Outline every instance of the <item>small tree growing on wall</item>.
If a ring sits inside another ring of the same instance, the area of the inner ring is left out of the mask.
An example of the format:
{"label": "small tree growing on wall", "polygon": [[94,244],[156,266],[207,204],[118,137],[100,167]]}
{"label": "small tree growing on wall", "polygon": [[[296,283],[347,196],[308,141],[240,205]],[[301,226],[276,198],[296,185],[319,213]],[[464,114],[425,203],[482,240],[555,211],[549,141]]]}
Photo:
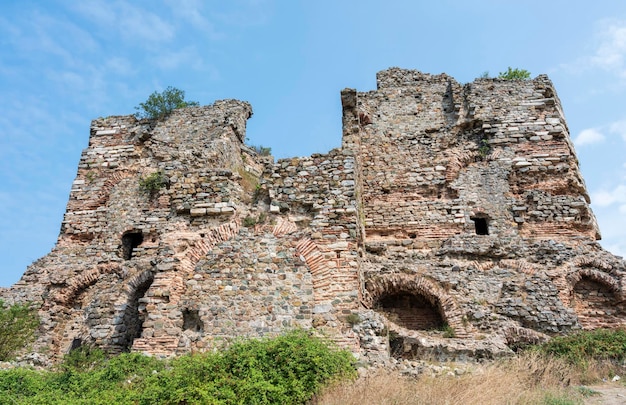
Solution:
{"label": "small tree growing on wall", "polygon": [[161,119],[167,116],[175,109],[199,105],[199,103],[195,101],[184,101],[185,91],[169,86],[161,93],[154,91],[145,102],[141,103],[135,108],[138,112],[134,114],[138,118]]}
{"label": "small tree growing on wall", "polygon": [[167,179],[161,171],[156,171],[145,177],[140,177],[139,184],[140,190],[149,194],[152,196],[160,189],[167,185],[168,181]]}
{"label": "small tree growing on wall", "polygon": [[531,73],[524,69],[514,68],[508,67],[507,71],[499,73],[498,78],[508,80],[529,80]]}

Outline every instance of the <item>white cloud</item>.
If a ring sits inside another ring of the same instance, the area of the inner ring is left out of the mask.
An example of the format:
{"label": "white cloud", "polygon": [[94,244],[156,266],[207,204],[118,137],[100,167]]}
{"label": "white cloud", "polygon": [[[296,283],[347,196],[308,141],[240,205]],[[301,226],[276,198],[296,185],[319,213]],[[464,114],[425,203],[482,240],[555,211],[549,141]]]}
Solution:
{"label": "white cloud", "polygon": [[165,70],[171,70],[183,65],[190,66],[195,69],[202,69],[202,59],[195,47],[187,47],[176,51],[165,51],[156,56],[155,63],[156,65]]}
{"label": "white cloud", "polygon": [[605,140],[605,137],[599,130],[592,128],[582,130],[574,140],[574,144],[578,147],[585,145],[594,144],[602,142]]}
{"label": "white cloud", "polygon": [[204,2],[197,0],[169,0],[166,2],[171,9],[174,15],[189,23],[195,28],[208,34],[210,39],[221,39],[224,35],[217,32],[213,23],[204,15],[203,11]]}
{"label": "white cloud", "polygon": [[592,50],[588,55],[578,58],[575,62],[571,63],[562,64],[561,67],[570,71],[579,73],[593,69],[601,69],[622,79],[626,79],[626,21],[622,21],[613,19],[606,19],[598,22],[596,31],[591,41]]}
{"label": "white cloud", "polygon": [[616,203],[626,204],[626,184],[620,184],[615,187],[611,189],[605,189],[597,191],[592,193],[591,197],[593,204],[600,207],[604,207],[612,205]]}
{"label": "white cloud", "polygon": [[620,120],[622,121],[617,121],[610,124],[609,127],[609,131],[612,133],[620,135],[625,142],[626,142],[626,120]]}
{"label": "white cloud", "polygon": [[594,56],[590,58],[591,65],[599,67],[615,73],[621,76],[626,76],[625,62],[626,50],[626,22],[604,22],[609,25],[603,27],[599,34],[600,39],[600,43]]}
{"label": "white cloud", "polygon": [[612,135],[616,135],[622,138],[626,143],[626,120],[618,120],[602,126],[594,128],[588,128],[581,131],[573,140],[576,147],[580,147],[587,145],[602,143],[606,141],[607,137],[612,138]]}
{"label": "white cloud", "polygon": [[132,42],[166,42],[172,40],[175,35],[175,30],[173,26],[165,21],[156,14],[147,9],[143,9],[124,1],[112,1],[100,0],[102,1],[78,2],[74,2],[72,6],[74,10],[91,20],[96,24],[107,31],[116,30],[121,37]]}
{"label": "white cloud", "polygon": [[121,75],[129,75],[135,72],[136,70],[128,59],[119,57],[112,57],[106,60],[106,65],[107,69],[114,73]]}

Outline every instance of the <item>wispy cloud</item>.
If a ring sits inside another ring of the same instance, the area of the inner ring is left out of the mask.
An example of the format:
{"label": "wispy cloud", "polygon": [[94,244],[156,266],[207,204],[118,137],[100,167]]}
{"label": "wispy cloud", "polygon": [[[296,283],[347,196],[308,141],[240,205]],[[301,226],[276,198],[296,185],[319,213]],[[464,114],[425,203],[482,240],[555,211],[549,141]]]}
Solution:
{"label": "wispy cloud", "polygon": [[626,120],[621,120],[619,121],[613,122],[613,123],[609,125],[609,131],[622,137],[622,138],[626,143]]}
{"label": "wispy cloud", "polygon": [[604,26],[599,33],[600,42],[595,54],[589,59],[590,65],[599,67],[617,74],[626,78],[625,54],[626,56],[626,22],[622,21],[616,21],[612,22],[606,21]]}
{"label": "wispy cloud", "polygon": [[598,130],[594,128],[591,128],[582,130],[574,139],[574,144],[578,147],[585,145],[600,143],[605,140],[605,136]]}
{"label": "wispy cloud", "polygon": [[101,28],[105,29],[109,32],[114,32],[121,36],[124,40],[135,42],[166,42],[172,40],[175,36],[175,30],[174,26],[163,19],[158,15],[147,9],[143,9],[125,1],[112,1],[100,0],[102,1],[74,2],[72,7],[77,12]]}
{"label": "wispy cloud", "polygon": [[175,69],[183,65],[191,66],[192,68],[197,70],[203,68],[203,63],[202,58],[195,47],[190,46],[179,50],[171,51],[166,51],[158,55],[155,55],[154,63],[162,69],[167,70]]}
{"label": "wispy cloud", "polygon": [[621,79],[626,79],[626,21],[611,19],[606,19],[598,22],[596,31],[591,40],[590,52],[571,63],[562,64],[560,68],[579,73],[595,69],[600,69]]}
{"label": "wispy cloud", "polygon": [[626,142],[626,119],[612,122],[608,124],[597,127],[584,129],[575,136],[573,140],[576,147],[584,147],[584,146],[602,143],[608,139],[613,140],[617,137]]}
{"label": "wispy cloud", "polygon": [[222,33],[219,33],[216,28],[214,23],[208,18],[208,15],[204,8],[206,4],[205,2],[198,0],[167,0],[166,3],[170,8],[175,17],[180,18],[184,23],[188,23],[196,29],[203,32],[208,35],[209,39],[215,40],[224,38],[226,36]]}
{"label": "wispy cloud", "polygon": [[620,184],[611,189],[603,189],[592,193],[591,197],[594,204],[600,207],[605,207],[616,204],[626,204],[626,184]]}

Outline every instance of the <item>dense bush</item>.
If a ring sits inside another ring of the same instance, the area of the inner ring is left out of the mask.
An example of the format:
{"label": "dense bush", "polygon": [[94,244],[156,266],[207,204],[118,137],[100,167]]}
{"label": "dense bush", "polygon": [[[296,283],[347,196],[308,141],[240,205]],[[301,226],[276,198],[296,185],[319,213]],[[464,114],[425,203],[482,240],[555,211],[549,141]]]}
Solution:
{"label": "dense bush", "polygon": [[607,360],[622,363],[626,358],[626,329],[596,329],[598,330],[580,332],[572,335],[554,338],[548,342],[538,347],[538,350],[547,354],[563,358],[576,365],[584,366],[592,360]]}
{"label": "dense bush", "polygon": [[39,325],[39,319],[35,310],[30,305],[18,304],[7,307],[0,299],[0,361],[9,360],[15,355],[17,351],[25,347],[33,340],[35,332]]}
{"label": "dense bush", "polygon": [[295,331],[273,339],[241,341],[222,352],[184,355],[169,362],[162,361],[135,353],[121,355],[106,359],[101,352],[91,349],[80,349],[65,358],[57,371],[43,372],[20,369],[0,371],[0,399],[0,403],[25,404],[37,403],[92,404],[302,404],[311,398],[324,384],[339,378],[354,376],[353,359],[351,354],[337,349],[324,340],[313,337],[304,331]]}
{"label": "dense bush", "polygon": [[145,102],[141,103],[136,107],[137,113],[135,114],[138,118],[161,119],[167,116],[175,109],[191,106],[196,106],[200,103],[193,101],[184,101],[185,92],[179,89],[169,86],[161,93],[154,91]]}

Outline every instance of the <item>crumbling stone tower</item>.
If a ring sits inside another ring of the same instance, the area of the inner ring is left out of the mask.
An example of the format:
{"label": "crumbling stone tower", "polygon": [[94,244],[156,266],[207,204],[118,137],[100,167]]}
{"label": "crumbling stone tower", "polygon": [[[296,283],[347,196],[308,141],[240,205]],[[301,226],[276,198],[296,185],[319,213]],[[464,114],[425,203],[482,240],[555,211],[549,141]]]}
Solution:
{"label": "crumbling stone tower", "polygon": [[[447,325],[458,338],[483,337],[494,346],[502,337],[507,346],[545,338],[545,334],[561,333],[580,328],[611,327],[624,323],[623,288],[624,263],[598,247],[599,234],[558,97],[550,80],[543,75],[529,81],[490,79],[479,79],[463,86],[444,74],[435,76],[399,69],[390,69],[377,75],[378,90],[362,93],[347,89],[342,92],[344,128],[343,148],[353,150],[357,160],[364,254],[360,269],[365,280],[364,305],[381,311],[397,337],[391,348],[398,356],[414,356],[424,349],[418,338],[427,330]],[[449,340],[432,344],[452,347],[460,342]]]}
{"label": "crumbling stone tower", "polygon": [[[140,121],[130,115],[93,120],[89,147],[83,152],[57,244],[51,253],[30,266],[18,284],[0,294],[7,301],[33,301],[39,305],[43,324],[36,348],[55,357],[83,344],[95,344],[113,352],[135,350],[158,356],[219,347],[235,337],[272,335],[293,327],[313,328],[328,334],[340,344],[372,361],[393,357],[414,358],[426,354],[450,358],[487,357],[509,352],[519,345],[581,328],[610,327],[624,324],[624,262],[598,246],[599,233],[556,92],[546,75],[525,82],[483,78],[462,86],[450,77],[394,68],[378,73],[378,89],[370,92],[343,90],[343,147],[308,157],[279,160],[275,163],[245,145],[245,125],[252,108],[245,102],[224,99],[210,106],[181,109],[160,122]],[[141,180],[153,175],[162,179],[162,187],[142,190]]]}

